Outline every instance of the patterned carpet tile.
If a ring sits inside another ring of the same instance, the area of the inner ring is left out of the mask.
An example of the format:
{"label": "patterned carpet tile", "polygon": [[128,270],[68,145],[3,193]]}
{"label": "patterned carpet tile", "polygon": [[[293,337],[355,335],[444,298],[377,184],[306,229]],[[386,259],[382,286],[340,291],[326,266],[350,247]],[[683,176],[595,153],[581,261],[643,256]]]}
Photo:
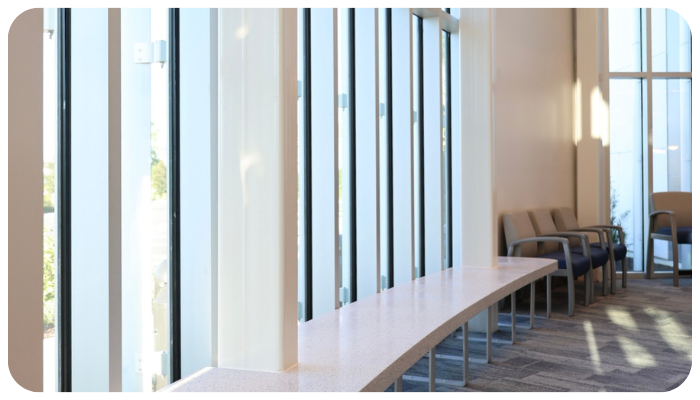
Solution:
{"label": "patterned carpet tile", "polygon": [[[563,391],[586,392],[609,391],[657,392],[670,390],[682,384],[688,376],[692,362],[692,308],[692,277],[681,277],[679,289],[671,286],[671,279],[629,279],[627,289],[621,289],[619,279],[616,295],[600,296],[601,283],[596,284],[596,302],[583,307],[584,289],[582,281],[576,284],[576,307],[574,317],[567,317],[566,287],[555,286],[552,295],[552,319],[536,318],[534,330],[529,330],[529,294],[520,292],[516,303],[517,319],[517,340],[516,345],[493,343],[492,364],[471,362],[469,368],[470,383],[466,388],[437,382],[436,391],[526,392]],[[436,375],[438,379],[461,380],[463,367],[461,362],[437,358]],[[506,299],[499,314],[500,328],[492,337],[509,341],[511,336],[510,319],[510,298]],[[448,336],[437,348],[437,353],[462,356],[462,340]],[[486,334],[470,333],[469,352],[472,359],[485,358],[486,342],[473,339],[484,338]],[[427,377],[428,359],[424,357],[407,371],[405,375]],[[403,380],[403,391],[428,391],[428,383]],[[546,310],[545,295],[538,289],[535,303],[536,315],[544,317]],[[386,391],[394,391],[393,384]]]}

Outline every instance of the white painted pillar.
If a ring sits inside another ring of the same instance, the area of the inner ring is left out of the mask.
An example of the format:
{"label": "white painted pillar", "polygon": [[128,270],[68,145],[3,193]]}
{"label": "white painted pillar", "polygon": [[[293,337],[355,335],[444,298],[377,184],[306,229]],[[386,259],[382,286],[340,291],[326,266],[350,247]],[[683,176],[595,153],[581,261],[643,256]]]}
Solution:
{"label": "white painted pillar", "polygon": [[[600,83],[601,77],[599,69],[601,52],[599,48],[601,23],[599,10],[594,8],[577,8],[576,13],[576,64],[575,109],[576,155],[576,190],[577,218],[581,227],[609,222],[609,174],[605,174],[604,163],[609,158],[608,121],[608,109]],[[599,282],[602,278],[602,269],[595,269],[593,278]],[[598,241],[597,236],[590,235],[592,241]]]}
{"label": "white painted pillar", "polygon": [[42,137],[43,124],[42,87],[43,9],[35,8],[25,11],[16,17],[9,30],[8,37],[8,141],[3,151],[7,156],[7,228],[8,238],[6,250],[8,255],[7,296],[7,350],[9,371],[16,383],[26,390],[43,391],[42,372],[43,337],[42,320],[43,306],[42,267],[43,231],[42,190],[43,186]]}
{"label": "white painted pillar", "polygon": [[266,371],[284,371],[297,363],[297,129],[297,73],[296,68],[297,46],[297,18],[295,9],[221,9],[220,14],[219,113],[219,210],[218,367]]}
{"label": "white painted pillar", "polygon": [[[494,166],[495,160],[493,145],[494,140],[492,95],[495,78],[492,74],[492,25],[495,11],[488,9],[460,9],[459,28],[460,85],[458,94],[461,98],[460,111],[461,161],[461,220],[462,248],[461,259],[462,265],[485,266],[496,265],[498,247],[497,234],[497,225],[498,217],[495,213],[496,199]],[[485,332],[487,324],[486,310],[469,321],[469,329],[473,331]],[[494,324],[489,328],[492,332],[497,330],[497,318],[493,318]],[[497,313],[495,306],[492,313]]]}

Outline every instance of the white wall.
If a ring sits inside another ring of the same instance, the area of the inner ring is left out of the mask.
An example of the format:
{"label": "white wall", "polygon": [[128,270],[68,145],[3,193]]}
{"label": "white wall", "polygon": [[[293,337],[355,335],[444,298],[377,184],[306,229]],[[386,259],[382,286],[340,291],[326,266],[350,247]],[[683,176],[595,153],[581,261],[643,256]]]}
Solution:
{"label": "white wall", "polygon": [[27,390],[42,391],[42,342],[43,338],[42,319],[42,199],[42,44],[43,10],[35,8],[24,12],[15,19],[8,33],[8,139],[7,143],[8,193],[8,239],[7,246],[8,254],[7,299],[8,309],[7,330],[9,371],[16,382]]}
{"label": "white wall", "polygon": [[495,9],[494,14],[494,67],[493,76],[495,156],[496,213],[498,220],[499,255],[506,252],[501,219],[503,212],[546,207],[575,206],[575,150],[573,128],[573,90],[574,84],[573,9]]}

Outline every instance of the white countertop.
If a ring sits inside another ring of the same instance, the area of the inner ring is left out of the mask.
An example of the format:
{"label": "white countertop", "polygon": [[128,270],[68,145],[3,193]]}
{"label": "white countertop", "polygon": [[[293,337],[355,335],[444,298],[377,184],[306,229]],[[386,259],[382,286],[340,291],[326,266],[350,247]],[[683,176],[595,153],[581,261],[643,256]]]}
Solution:
{"label": "white countertop", "polygon": [[264,372],[217,368],[206,368],[166,387],[160,391],[276,391],[383,391],[428,351],[461,325],[495,302],[535,280],[557,270],[557,261],[547,259],[499,257],[497,267],[454,267],[401,285],[358,301],[299,325],[298,364],[285,372]]}

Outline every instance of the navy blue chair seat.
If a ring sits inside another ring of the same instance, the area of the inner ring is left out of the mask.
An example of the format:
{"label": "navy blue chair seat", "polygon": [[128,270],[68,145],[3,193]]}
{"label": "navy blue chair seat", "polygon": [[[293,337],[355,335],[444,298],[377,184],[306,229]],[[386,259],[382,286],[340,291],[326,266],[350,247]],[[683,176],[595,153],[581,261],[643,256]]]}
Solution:
{"label": "navy blue chair seat", "polygon": [[[593,244],[591,244],[590,250],[592,261],[591,259],[593,268],[597,268],[602,266],[606,264],[609,258],[609,255],[607,251],[599,247],[593,247]],[[571,252],[578,254],[583,254],[583,248],[580,246],[575,246],[570,248]]]}
{"label": "navy blue chair seat", "polygon": [[[615,243],[614,245],[613,243],[613,249],[615,260],[615,261],[619,261],[625,259],[626,257],[627,251],[627,247],[624,245]],[[593,247],[600,248],[600,243],[593,243],[590,245],[592,249]],[[607,252],[608,246],[609,248],[608,243],[605,243],[605,248]]]}
{"label": "navy blue chair seat", "polygon": [[[583,275],[590,270],[590,262],[588,258],[580,254],[575,253],[571,252],[571,260],[574,278]],[[558,261],[558,269],[566,269],[566,263],[565,254],[563,250],[558,251],[537,256],[539,258],[554,259]]]}
{"label": "navy blue chair seat", "polygon": [[[677,227],[677,240],[679,244],[692,244],[692,227]],[[670,227],[666,227],[664,228],[660,228],[656,233],[664,235],[672,236],[672,232]]]}

